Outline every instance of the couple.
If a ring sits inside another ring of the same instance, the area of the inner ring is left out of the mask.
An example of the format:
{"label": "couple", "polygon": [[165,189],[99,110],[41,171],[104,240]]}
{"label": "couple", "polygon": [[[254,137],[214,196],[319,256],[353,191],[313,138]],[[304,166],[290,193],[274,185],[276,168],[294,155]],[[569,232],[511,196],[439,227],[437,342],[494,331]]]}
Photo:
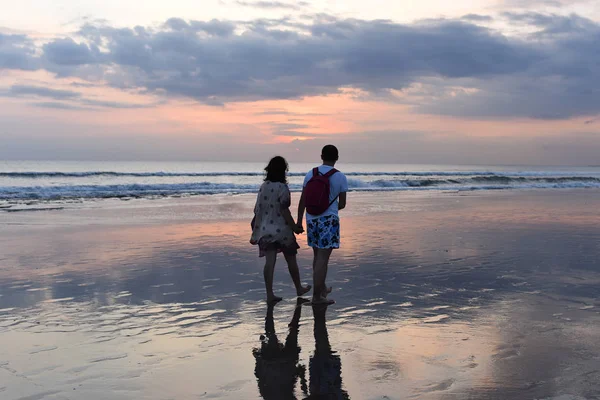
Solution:
{"label": "couple", "polygon": [[333,304],[333,300],[326,298],[331,289],[325,284],[329,259],[333,249],[340,248],[340,228],[338,211],[346,207],[346,193],[348,189],[346,176],[334,168],[339,156],[338,149],[331,144],[322,148],[321,158],[324,163],[308,172],[304,180],[302,195],[299,202],[297,223],[290,213],[291,197],[287,182],[288,165],[285,159],[279,156],[272,158],[265,169],[266,176],[258,194],[252,222],[252,235],[250,243],[259,246],[259,257],[266,257],[264,276],[267,294],[267,300],[269,304],[282,300],[273,294],[273,277],[276,258],[279,252],[283,253],[299,297],[311,291],[311,285],[302,286],[296,257],[298,246],[295,235],[304,232],[303,219],[306,211],[308,245],[313,248],[313,290],[312,304]]}

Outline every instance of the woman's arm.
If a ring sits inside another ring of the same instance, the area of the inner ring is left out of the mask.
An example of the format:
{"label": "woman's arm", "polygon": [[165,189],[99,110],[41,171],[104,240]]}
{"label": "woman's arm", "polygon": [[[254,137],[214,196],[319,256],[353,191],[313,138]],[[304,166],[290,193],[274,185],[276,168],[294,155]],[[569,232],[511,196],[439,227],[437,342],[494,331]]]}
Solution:
{"label": "woman's arm", "polygon": [[304,190],[303,188],[303,190],[299,201],[298,210],[298,214],[297,223],[298,227],[302,227],[305,210]]}
{"label": "woman's arm", "polygon": [[289,227],[294,228],[296,227],[296,224],[292,216],[289,208],[282,208],[281,213],[286,223]]}

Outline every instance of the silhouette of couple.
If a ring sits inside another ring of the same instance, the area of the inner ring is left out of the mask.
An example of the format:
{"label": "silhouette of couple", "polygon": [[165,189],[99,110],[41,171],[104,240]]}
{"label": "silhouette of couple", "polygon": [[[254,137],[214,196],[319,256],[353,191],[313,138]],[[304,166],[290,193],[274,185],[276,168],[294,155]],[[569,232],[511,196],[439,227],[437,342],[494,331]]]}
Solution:
{"label": "silhouette of couple", "polygon": [[[321,157],[323,164],[314,168],[306,174],[298,206],[298,216],[295,222],[290,210],[291,195],[287,182],[288,165],[285,159],[279,156],[273,157],[265,169],[266,175],[258,193],[251,224],[252,232],[250,243],[259,247],[259,257],[265,257],[264,276],[268,304],[274,304],[282,299],[273,293],[273,279],[277,253],[283,253],[298,296],[306,295],[313,288],[312,304],[326,305],[335,303],[328,296],[332,289],[326,283],[329,260],[333,250],[340,248],[340,222],[338,212],[346,207],[348,185],[346,175],[334,168],[339,156],[338,149],[331,144],[322,148]],[[302,285],[296,257],[299,246],[296,240],[296,235],[305,232],[303,223],[306,212],[306,230],[308,246],[313,248],[313,285]]]}
{"label": "silhouette of couple", "polygon": [[[276,335],[273,316],[274,308],[273,303],[268,305],[265,323],[265,334],[260,337],[261,343],[260,348],[253,349],[253,354],[256,360],[255,373],[258,382],[259,392],[264,400],[295,400],[299,398],[306,400],[326,399],[331,400],[350,400],[349,395],[342,389],[341,362],[339,355],[332,351],[326,325],[326,306],[313,306],[315,349],[309,363],[309,385],[306,378],[306,367],[299,362],[300,348],[298,344],[299,324],[303,303],[308,300],[299,298],[291,321],[289,325],[289,332],[284,344],[280,343]],[[300,380],[301,395],[297,398],[295,391],[298,380]]]}

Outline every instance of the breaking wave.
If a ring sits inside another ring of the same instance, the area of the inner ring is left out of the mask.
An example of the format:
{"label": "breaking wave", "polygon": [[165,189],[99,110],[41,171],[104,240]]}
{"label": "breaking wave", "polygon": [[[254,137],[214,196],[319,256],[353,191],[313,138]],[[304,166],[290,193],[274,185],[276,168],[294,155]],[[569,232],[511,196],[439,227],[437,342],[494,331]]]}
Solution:
{"label": "breaking wave", "polygon": [[[443,173],[437,172],[433,173],[380,173],[347,173],[350,191],[450,190],[457,191],[515,189],[600,188],[600,178],[589,176],[550,176],[546,173],[523,173],[510,175],[497,173],[459,172]],[[220,194],[239,194],[256,192],[261,184],[259,179],[254,183],[218,183],[205,181],[188,183],[162,183],[110,184],[88,184],[12,186],[0,186],[0,200],[9,201],[32,200],[43,200],[48,201],[61,200],[117,198],[146,198]],[[290,190],[295,191],[301,190],[301,184],[291,183]],[[364,179],[377,176],[395,178],[393,179]],[[220,172],[218,176],[227,176],[233,174]],[[198,174],[192,176],[215,176]],[[161,176],[153,172],[151,176]],[[262,174],[254,174],[248,176],[259,176]],[[245,173],[235,173],[241,176]]]}

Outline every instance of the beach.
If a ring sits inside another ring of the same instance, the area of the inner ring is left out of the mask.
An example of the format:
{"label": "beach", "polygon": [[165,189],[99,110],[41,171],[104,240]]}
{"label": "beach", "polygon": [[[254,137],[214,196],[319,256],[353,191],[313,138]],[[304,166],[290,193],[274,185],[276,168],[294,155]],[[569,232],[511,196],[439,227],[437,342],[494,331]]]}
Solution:
{"label": "beach", "polygon": [[[298,303],[282,256],[275,270],[275,293],[285,299],[270,311],[264,301],[263,262],[249,241],[254,194],[221,194],[181,198],[95,200],[51,210],[0,212],[0,397],[4,400],[77,399],[307,399],[325,393],[335,399],[539,399],[576,400],[600,398],[600,319],[598,299],[600,292],[600,192],[596,189],[373,192],[348,193],[348,209],[342,212],[342,247],[332,255],[328,278],[336,304],[322,310]],[[303,282],[312,283],[311,252],[301,234],[299,260]]]}

